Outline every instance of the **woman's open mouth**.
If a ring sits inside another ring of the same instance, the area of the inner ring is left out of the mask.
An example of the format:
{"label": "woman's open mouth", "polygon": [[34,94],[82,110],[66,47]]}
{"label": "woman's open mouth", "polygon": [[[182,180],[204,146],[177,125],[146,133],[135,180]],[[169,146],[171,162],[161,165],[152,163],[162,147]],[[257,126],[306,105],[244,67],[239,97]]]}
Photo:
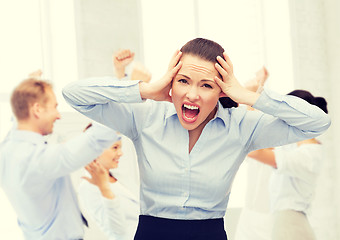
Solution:
{"label": "woman's open mouth", "polygon": [[198,117],[200,110],[198,105],[194,104],[192,104],[184,103],[182,106],[182,118],[185,122],[190,123],[192,123],[196,121]]}
{"label": "woman's open mouth", "polygon": [[114,163],[118,164],[119,162],[119,160],[115,158],[116,159],[112,159]]}

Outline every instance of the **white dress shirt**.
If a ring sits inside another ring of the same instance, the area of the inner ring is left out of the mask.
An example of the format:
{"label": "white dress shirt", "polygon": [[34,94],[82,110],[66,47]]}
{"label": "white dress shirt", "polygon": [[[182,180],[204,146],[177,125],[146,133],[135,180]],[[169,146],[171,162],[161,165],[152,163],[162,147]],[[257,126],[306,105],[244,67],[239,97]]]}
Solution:
{"label": "white dress shirt", "polygon": [[19,227],[22,229],[25,239],[38,240],[67,239],[79,239],[83,237],[83,224],[75,192],[72,185],[69,174],[73,171],[82,167],[97,157],[103,150],[111,145],[117,138],[115,131],[96,124],[93,128],[69,141],[62,144],[49,145],[44,143],[44,137],[37,133],[29,131],[17,130],[12,130],[1,144],[0,149],[0,184],[10,201],[17,215]]}
{"label": "white dress shirt", "polygon": [[168,102],[145,101],[141,99],[138,81],[121,81],[108,77],[106,78],[93,78],[75,82],[70,84],[63,89],[63,94],[67,102],[74,108],[85,115],[116,130],[129,137],[134,143],[138,157],[141,182],[141,214],[174,219],[202,219],[221,218],[225,215],[233,179],[246,154],[253,150],[286,144],[317,136],[324,132],[330,126],[330,117],[321,110],[296,97],[279,95],[265,89],[253,107],[261,111],[248,111],[246,107],[224,109],[219,103],[217,112],[214,118],[207,123],[191,152],[189,154],[189,135],[187,130],[182,127],[173,104]]}
{"label": "white dress shirt", "polygon": [[249,157],[246,158],[247,170],[247,182],[245,200],[245,204],[241,212],[237,226],[237,229],[235,235],[235,240],[271,240],[273,221],[273,217],[270,208],[270,202],[269,183],[274,169],[270,166],[262,163]]}
{"label": "white dress shirt", "polygon": [[[117,168],[109,170],[111,173],[118,181],[109,185],[116,198],[112,200],[103,197],[97,186],[90,184],[87,180],[82,180],[78,190],[78,194],[83,212],[92,218],[107,237],[111,240],[133,240],[137,228],[138,222],[140,204],[139,203],[139,176],[137,158],[133,144],[130,139],[123,135],[122,135],[122,150],[123,154],[119,160],[119,164]],[[90,176],[86,171],[84,174]]]}
{"label": "white dress shirt", "polygon": [[277,168],[273,173],[270,183],[271,210],[274,211],[285,210],[289,209],[302,212],[307,213],[314,196],[315,192],[317,178],[318,178],[324,156],[322,144],[303,144],[299,146],[295,143],[289,145],[276,148],[274,152]]}
{"label": "white dress shirt", "polygon": [[139,209],[139,196],[135,193],[131,192],[118,181],[114,183],[110,183],[110,187],[115,196],[114,200],[103,197],[98,187],[84,180],[83,180],[79,187],[79,198],[82,209],[92,217],[101,229],[110,240],[133,240],[138,225]]}

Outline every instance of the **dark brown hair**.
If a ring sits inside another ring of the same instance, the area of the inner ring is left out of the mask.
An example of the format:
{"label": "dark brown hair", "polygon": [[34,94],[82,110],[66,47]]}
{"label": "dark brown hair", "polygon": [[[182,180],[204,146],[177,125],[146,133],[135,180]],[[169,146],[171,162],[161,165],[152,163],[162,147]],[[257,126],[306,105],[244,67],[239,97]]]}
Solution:
{"label": "dark brown hair", "polygon": [[28,78],[20,83],[14,90],[11,96],[11,104],[12,110],[17,120],[26,120],[29,116],[29,109],[36,101],[42,104],[46,103],[48,99],[48,95],[46,93],[46,89],[52,89],[52,85],[47,82],[42,80],[38,80],[35,78]]}
{"label": "dark brown hair", "polygon": [[[221,46],[217,43],[213,41],[207,39],[201,38],[196,38],[186,43],[180,50],[183,54],[184,55],[186,54],[196,56],[201,58],[210,62],[216,63],[217,61],[216,59],[218,55],[224,59],[223,55],[224,51],[223,47]],[[238,104],[228,97],[223,97],[219,99],[219,100],[223,107],[226,108],[236,107],[239,105]]]}
{"label": "dark brown hair", "polygon": [[222,46],[215,42],[207,39],[201,38],[197,38],[188,42],[182,47],[180,51],[184,54],[187,54],[197,56],[205,60],[212,62],[217,62],[216,58],[219,56],[223,57],[224,50]]}
{"label": "dark brown hair", "polygon": [[298,97],[303,99],[309,103],[317,106],[321,109],[326,113],[328,113],[327,105],[327,101],[322,97],[314,97],[310,92],[303,90],[295,90],[291,92],[286,95],[290,95]]}

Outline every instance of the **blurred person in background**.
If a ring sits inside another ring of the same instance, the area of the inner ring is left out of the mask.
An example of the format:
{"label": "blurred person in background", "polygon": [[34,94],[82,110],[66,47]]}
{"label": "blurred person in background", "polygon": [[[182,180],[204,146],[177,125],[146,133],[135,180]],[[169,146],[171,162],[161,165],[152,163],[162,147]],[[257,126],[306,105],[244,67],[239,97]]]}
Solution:
{"label": "blurred person in background", "polygon": [[[11,106],[17,122],[15,128],[11,130],[0,146],[0,184],[7,196],[17,215],[18,224],[22,231],[25,239],[39,240],[64,239],[82,239],[84,232],[83,228],[87,223],[80,211],[76,195],[70,177],[70,173],[88,164],[115,140],[117,136],[114,131],[98,124],[89,131],[65,143],[49,145],[45,141],[44,136],[51,134],[53,130],[54,122],[61,117],[57,109],[58,104],[51,84],[43,80],[38,76],[33,76],[21,82],[14,90],[11,96]],[[111,132],[110,136],[106,132]]]}

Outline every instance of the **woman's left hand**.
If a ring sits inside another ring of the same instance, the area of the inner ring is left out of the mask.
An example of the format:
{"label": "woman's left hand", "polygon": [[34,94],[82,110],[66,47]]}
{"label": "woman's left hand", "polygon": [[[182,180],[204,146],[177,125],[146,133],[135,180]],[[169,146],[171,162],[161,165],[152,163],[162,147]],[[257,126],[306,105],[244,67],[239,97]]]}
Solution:
{"label": "woman's left hand", "polygon": [[214,80],[220,87],[223,93],[228,97],[229,97],[236,102],[242,104],[246,104],[252,106],[256,101],[259,96],[259,94],[250,91],[242,86],[238,81],[234,75],[232,62],[226,53],[223,53],[225,60],[219,56],[217,58],[218,63],[215,64],[215,67],[222,77],[222,79],[216,76]]}

